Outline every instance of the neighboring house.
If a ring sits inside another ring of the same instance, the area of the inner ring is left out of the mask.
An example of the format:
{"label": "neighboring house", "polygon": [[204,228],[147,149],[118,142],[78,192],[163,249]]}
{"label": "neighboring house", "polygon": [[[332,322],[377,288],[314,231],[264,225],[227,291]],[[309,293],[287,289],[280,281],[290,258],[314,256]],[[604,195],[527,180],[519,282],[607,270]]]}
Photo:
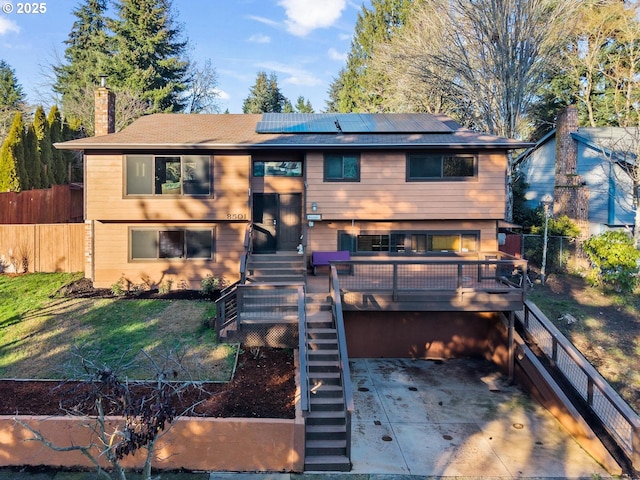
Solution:
{"label": "neighboring house", "polygon": [[108,287],[123,277],[136,284],[144,280],[158,286],[169,279],[196,289],[208,273],[236,281],[248,226],[252,227],[253,252],[296,251],[303,242],[307,251],[349,250],[353,256],[391,256],[399,258],[460,254],[477,258],[480,252],[498,250],[498,226],[505,216],[505,176],[508,151],[532,145],[463,129],[448,117],[423,114],[329,114],[201,115],[159,114],[142,117],[121,132],[113,133],[113,96],[102,86],[96,93],[97,136],[57,144],[58,148],[84,151],[85,161],[86,276],[92,279],[96,287]]}
{"label": "neighboring house", "polygon": [[598,234],[610,229],[632,228],[634,224],[633,192],[631,177],[619,166],[625,162],[635,162],[635,150],[640,138],[635,129],[605,127],[593,128],[578,128],[576,107],[569,107],[558,114],[557,127],[515,161],[529,186],[526,198],[531,209],[539,206],[543,196],[548,193],[554,197],[554,215],[566,214],[580,225],[585,235]]}

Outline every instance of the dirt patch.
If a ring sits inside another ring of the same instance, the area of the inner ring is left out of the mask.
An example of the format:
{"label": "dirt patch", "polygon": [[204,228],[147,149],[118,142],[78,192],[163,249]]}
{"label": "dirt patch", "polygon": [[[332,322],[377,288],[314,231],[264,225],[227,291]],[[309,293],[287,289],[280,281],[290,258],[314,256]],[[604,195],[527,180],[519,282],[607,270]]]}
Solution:
{"label": "dirt patch", "polygon": [[[197,388],[191,388],[182,393],[175,406],[178,413],[192,405],[198,404],[192,415],[215,417],[268,418],[290,419],[295,418],[295,369],[293,353],[288,350],[262,348],[242,352],[238,358],[238,364],[233,380],[225,384],[207,383]],[[0,381],[0,415],[59,415],[64,413],[60,405],[67,405],[76,398],[82,398],[81,387],[78,383],[71,382],[29,381]],[[144,395],[144,388],[140,388],[139,393]]]}

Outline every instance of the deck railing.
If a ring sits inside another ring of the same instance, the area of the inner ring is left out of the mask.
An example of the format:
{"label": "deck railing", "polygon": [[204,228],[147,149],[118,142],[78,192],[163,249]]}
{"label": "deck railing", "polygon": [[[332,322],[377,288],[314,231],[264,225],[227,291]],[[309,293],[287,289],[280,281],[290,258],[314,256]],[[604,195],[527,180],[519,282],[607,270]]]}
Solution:
{"label": "deck railing", "polygon": [[330,286],[330,294],[333,317],[336,325],[340,363],[340,370],[342,377],[343,392],[346,411],[347,457],[351,459],[351,439],[352,417],[354,409],[353,388],[351,383],[349,363],[346,341],[346,334],[344,326],[344,322],[339,279],[336,267],[331,265]]}
{"label": "deck railing", "polygon": [[533,303],[526,301],[523,313],[517,315],[530,339],[537,344],[550,361],[553,367],[562,374],[589,408],[599,419],[608,432],[630,460],[634,469],[640,470],[640,418],[575,347],[547,318]]}
{"label": "deck railing", "polygon": [[436,291],[460,292],[465,291],[500,293],[500,292],[513,292],[513,288],[526,290],[527,282],[519,282],[519,278],[526,270],[527,262],[496,251],[495,254],[483,254],[483,259],[460,257],[443,260],[441,257],[437,259],[393,260],[386,259],[382,260],[373,259],[330,262],[335,266],[340,279],[340,286],[343,291],[356,292],[379,292],[390,293],[396,301],[401,293],[413,292]]}

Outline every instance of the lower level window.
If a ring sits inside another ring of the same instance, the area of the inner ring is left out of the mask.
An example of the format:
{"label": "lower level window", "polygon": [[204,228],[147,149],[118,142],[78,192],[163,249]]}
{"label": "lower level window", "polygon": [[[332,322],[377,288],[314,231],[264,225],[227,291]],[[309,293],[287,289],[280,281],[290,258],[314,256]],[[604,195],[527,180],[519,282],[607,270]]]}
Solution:
{"label": "lower level window", "polygon": [[351,235],[345,232],[339,232],[339,245],[341,250],[348,250],[355,253],[380,252],[395,253],[425,254],[432,253],[456,253],[477,252],[478,233],[438,232],[409,232],[394,232],[375,234],[364,232],[358,235]]}
{"label": "lower level window", "polygon": [[214,229],[132,229],[130,240],[131,259],[173,259],[177,258],[188,259],[213,259],[214,249]]}
{"label": "lower level window", "polygon": [[476,252],[476,234],[460,234],[452,233],[450,234],[427,234],[427,252],[440,252],[444,253],[449,252]]}

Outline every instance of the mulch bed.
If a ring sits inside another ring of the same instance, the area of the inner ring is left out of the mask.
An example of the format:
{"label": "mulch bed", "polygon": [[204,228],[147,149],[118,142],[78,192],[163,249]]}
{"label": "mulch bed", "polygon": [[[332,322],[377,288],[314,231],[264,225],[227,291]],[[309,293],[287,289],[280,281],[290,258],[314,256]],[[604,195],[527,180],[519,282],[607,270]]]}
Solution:
{"label": "mulch bed", "polygon": [[[233,380],[229,383],[207,383],[184,390],[174,404],[176,412],[180,414],[191,406],[198,404],[188,415],[215,417],[266,418],[295,419],[295,370],[293,353],[289,350],[262,348],[258,350],[244,351],[239,355],[237,369]],[[0,415],[60,415],[65,413],[64,409],[79,403],[86,397],[86,387],[76,382],[26,381],[0,381]],[[137,395],[145,395],[145,387],[136,387]],[[88,402],[85,413],[93,415],[91,402]]]}

